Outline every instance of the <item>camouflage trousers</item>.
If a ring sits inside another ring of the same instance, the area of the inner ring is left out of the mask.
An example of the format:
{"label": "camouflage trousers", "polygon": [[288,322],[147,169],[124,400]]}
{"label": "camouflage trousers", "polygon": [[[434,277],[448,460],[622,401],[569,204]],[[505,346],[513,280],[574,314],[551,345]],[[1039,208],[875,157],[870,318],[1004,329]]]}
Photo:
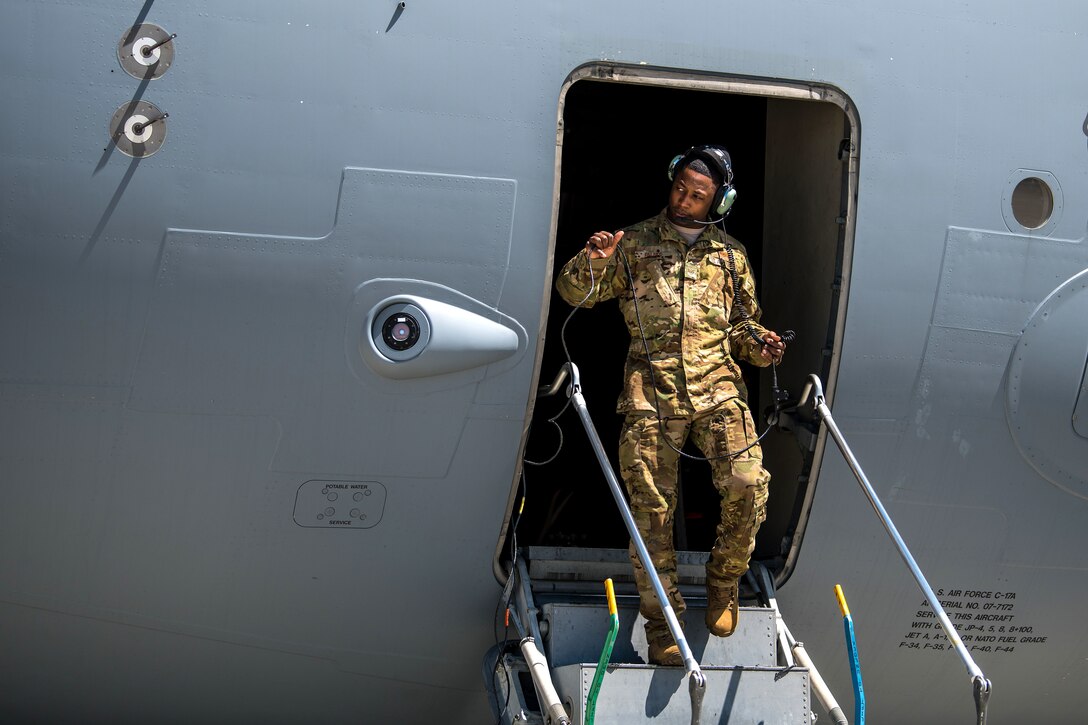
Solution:
{"label": "camouflage trousers", "polygon": [[[689,437],[710,461],[713,482],[721,496],[721,518],[717,528],[717,537],[706,566],[708,587],[724,590],[747,571],[757,532],[765,518],[770,474],[763,468],[761,448],[757,445],[735,457],[713,458],[748,447],[757,436],[750,413],[745,402],[734,397],[712,410],[698,415],[665,418],[661,423],[653,413],[632,413],[627,416],[621,433],[619,460],[636,525],[645,542],[657,574],[675,612],[679,618],[687,608],[677,586],[676,554],[673,543],[673,527],[677,501],[677,466],[679,454],[664,441],[662,429],[676,448],[681,448]],[[633,542],[629,551],[640,596],[640,612],[646,618],[647,641],[671,637],[648,575],[638,558]]]}

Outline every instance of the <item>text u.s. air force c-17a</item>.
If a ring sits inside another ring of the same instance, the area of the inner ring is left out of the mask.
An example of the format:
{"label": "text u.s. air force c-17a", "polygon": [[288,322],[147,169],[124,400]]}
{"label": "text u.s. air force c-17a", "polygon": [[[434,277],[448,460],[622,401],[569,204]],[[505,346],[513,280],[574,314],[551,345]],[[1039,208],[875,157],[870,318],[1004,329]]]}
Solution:
{"label": "text u.s. air force c-17a", "polygon": [[[639,722],[827,722],[823,682],[851,723],[856,697],[835,584],[849,596],[868,718],[879,723],[1076,722],[1083,718],[1088,642],[1081,607],[1088,595],[1088,243],[1088,14],[1079,3],[672,3],[100,2],[6,0],[0,7],[2,177],[0,231],[0,719],[9,722]],[[596,229],[617,229],[659,212],[668,192],[668,159],[701,142],[730,149],[738,196],[726,229],[748,248],[769,328],[797,332],[776,378],[789,397],[772,395],[770,368],[746,373],[772,481],[768,520],[760,531],[736,639],[708,638],[699,624],[702,567],[719,506],[705,466],[684,464],[676,535],[694,668],[645,666],[624,520],[582,421],[569,411],[549,425],[571,393],[582,396],[605,453],[613,457],[620,421],[613,411],[628,340],[614,305],[576,312],[564,334],[580,385],[538,398],[567,362],[561,330],[570,308],[554,294],[554,275]],[[602,579],[612,577],[619,599],[619,635],[598,691],[589,684],[610,627]]]}

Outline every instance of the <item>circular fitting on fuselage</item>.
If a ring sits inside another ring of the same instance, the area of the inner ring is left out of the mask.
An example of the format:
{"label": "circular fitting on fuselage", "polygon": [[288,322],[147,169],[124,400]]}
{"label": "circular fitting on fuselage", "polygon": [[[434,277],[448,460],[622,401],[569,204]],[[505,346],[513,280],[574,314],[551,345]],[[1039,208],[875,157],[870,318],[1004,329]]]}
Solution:
{"label": "circular fitting on fuselage", "polygon": [[160,149],[167,136],[167,117],[156,105],[143,101],[123,103],[114,113],[109,128],[111,140],[121,152],[131,157],[140,158],[152,155]]}
{"label": "circular fitting on fuselage", "polygon": [[145,23],[125,29],[119,41],[117,55],[122,69],[131,76],[141,80],[145,79],[154,80],[163,76],[173,63],[175,51],[173,37],[160,26],[149,23]]}
{"label": "circular fitting on fuselage", "polygon": [[407,313],[391,315],[387,318],[382,328],[383,340],[388,346],[395,350],[400,351],[408,350],[419,341],[420,327],[415,317]]}
{"label": "circular fitting on fuselage", "polygon": [[1088,317],[1088,270],[1083,270],[1057,287],[1035,308],[1014,348],[1005,379],[1005,406],[1010,432],[1022,456],[1042,477],[1074,496],[1088,501],[1088,401],[1088,334],[1083,323]]}
{"label": "circular fitting on fuselage", "polygon": [[423,311],[416,305],[406,302],[391,304],[383,309],[375,316],[371,334],[374,345],[380,354],[393,361],[405,361],[416,357],[426,348],[431,333],[429,320]]}
{"label": "circular fitting on fuselage", "polygon": [[1064,203],[1061,186],[1053,174],[1041,170],[1017,169],[1009,176],[1004,193],[1002,211],[1007,228],[1014,233],[1035,236],[1050,236],[1055,230],[1061,218]]}

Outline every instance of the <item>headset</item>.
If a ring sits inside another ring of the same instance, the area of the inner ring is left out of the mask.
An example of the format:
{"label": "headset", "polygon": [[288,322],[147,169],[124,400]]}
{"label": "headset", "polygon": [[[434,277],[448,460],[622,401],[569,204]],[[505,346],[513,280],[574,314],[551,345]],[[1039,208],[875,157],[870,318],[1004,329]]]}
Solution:
{"label": "headset", "polygon": [[736,199],[737,193],[733,185],[733,174],[730,155],[723,147],[709,145],[702,145],[689,148],[685,153],[675,156],[668,167],[668,177],[670,181],[674,180],[676,174],[697,158],[702,160],[717,172],[722,181],[712,201],[711,211],[722,219],[727,215]]}

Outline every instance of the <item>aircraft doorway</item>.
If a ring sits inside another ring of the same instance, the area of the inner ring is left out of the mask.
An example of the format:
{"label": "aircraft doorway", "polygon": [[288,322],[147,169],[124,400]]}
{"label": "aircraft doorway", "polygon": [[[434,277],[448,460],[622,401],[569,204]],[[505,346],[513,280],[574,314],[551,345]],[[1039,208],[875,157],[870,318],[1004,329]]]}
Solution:
{"label": "aircraft doorway", "polygon": [[[665,205],[670,184],[666,170],[672,158],[695,144],[723,144],[732,156],[738,198],[726,223],[726,231],[745,245],[757,275],[764,323],[773,330],[794,329],[798,335],[778,373],[780,385],[798,395],[807,373],[817,372],[832,385],[843,314],[841,309],[852,226],[857,129],[847,100],[839,104],[775,93],[778,86],[731,81],[720,91],[711,78],[670,76],[667,72],[596,66],[568,85],[563,101],[551,299],[539,373],[541,385],[549,383],[565,360],[563,328],[572,310],[554,291],[555,276],[595,230],[616,230],[657,214]],[[525,460],[546,465],[525,465],[528,504],[518,528],[518,545],[607,548],[627,548],[627,535],[577,416],[569,409],[559,420],[563,436],[549,421],[566,402],[562,395],[537,401],[525,450]],[[614,412],[630,338],[615,302],[577,311],[566,325],[565,345],[579,369],[589,409],[615,470],[621,416]],[[773,430],[764,440],[765,462],[773,477],[767,521],[760,532],[755,556],[781,571],[791,550],[796,551],[814,484],[814,450],[804,450],[793,435]],[[676,520],[676,546],[681,550],[706,551],[712,546],[720,503],[705,462],[680,460],[681,507]],[[757,427],[765,428],[759,412],[771,403],[770,373],[743,365]],[[602,81],[602,68],[612,75]]]}

